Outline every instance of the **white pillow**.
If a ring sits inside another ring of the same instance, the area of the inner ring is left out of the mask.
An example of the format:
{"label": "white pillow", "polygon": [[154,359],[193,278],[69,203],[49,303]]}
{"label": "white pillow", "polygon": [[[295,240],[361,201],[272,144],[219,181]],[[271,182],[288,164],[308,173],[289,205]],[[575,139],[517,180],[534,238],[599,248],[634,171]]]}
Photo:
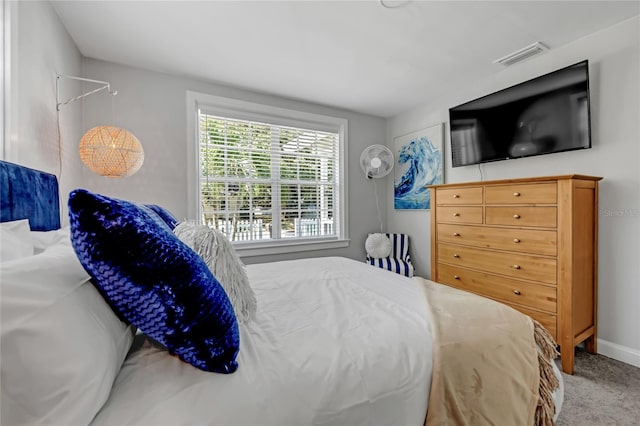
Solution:
{"label": "white pillow", "polygon": [[34,248],[34,254],[40,253],[49,247],[56,244],[62,240],[70,240],[70,228],[71,227],[67,226],[56,230],[48,231],[31,231],[31,240],[33,244]]}
{"label": "white pillow", "polygon": [[244,265],[230,242],[224,234],[207,226],[187,221],[178,224],[174,230],[175,235],[202,257],[212,273],[225,290],[233,307],[239,323],[245,323],[254,317],[257,307],[257,301],[248,279]]}
{"label": "white pillow", "polygon": [[133,330],[119,320],[95,288],[78,260],[68,239],[62,239],[39,254],[3,263],[0,268],[2,278],[0,316],[2,362],[0,366],[2,381],[0,403],[2,407],[0,423],[8,425],[33,424],[85,425],[90,423],[109,395],[114,380],[133,341]]}
{"label": "white pillow", "polygon": [[392,246],[391,242],[389,238],[386,234],[380,233],[374,233],[369,235],[365,242],[365,248],[368,255],[372,258],[387,258],[391,254]]}
{"label": "white pillow", "polygon": [[30,227],[28,219],[0,223],[0,262],[4,262],[34,255],[34,248],[30,236]]}

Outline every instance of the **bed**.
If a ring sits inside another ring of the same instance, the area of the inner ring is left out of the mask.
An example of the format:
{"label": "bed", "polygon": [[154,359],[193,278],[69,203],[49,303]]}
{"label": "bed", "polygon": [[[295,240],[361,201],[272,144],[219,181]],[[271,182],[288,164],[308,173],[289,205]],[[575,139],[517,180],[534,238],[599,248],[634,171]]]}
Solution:
{"label": "bed", "polygon": [[[426,280],[412,279],[347,258],[329,257],[250,265],[245,269],[259,306],[254,318],[239,326],[240,349],[237,358],[238,369],[232,374],[219,374],[201,370],[168,353],[165,347],[119,320],[92,285],[71,249],[69,229],[60,228],[58,191],[55,176],[1,161],[2,206],[0,220],[9,224],[28,218],[34,255],[2,261],[2,424],[182,425],[191,424],[232,425],[424,425],[432,386],[434,347],[432,317],[424,288]],[[556,419],[563,402],[562,377],[554,363],[553,370],[561,385],[553,392]],[[62,290],[65,302],[54,310],[51,299],[64,299],[51,288],[59,282],[75,284]],[[469,424],[469,420],[453,419],[448,424]],[[2,227],[3,246],[11,232]],[[82,298],[70,299],[72,294],[83,292]],[[38,314],[24,313],[34,309]]]}

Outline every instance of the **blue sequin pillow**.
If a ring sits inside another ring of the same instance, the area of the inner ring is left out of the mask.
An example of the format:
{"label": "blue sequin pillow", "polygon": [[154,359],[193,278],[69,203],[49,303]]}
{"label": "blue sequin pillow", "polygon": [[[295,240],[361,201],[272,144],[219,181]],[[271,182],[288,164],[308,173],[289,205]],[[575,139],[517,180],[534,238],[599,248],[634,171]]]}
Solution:
{"label": "blue sequin pillow", "polygon": [[72,245],[81,263],[114,311],[120,316],[166,347],[170,352],[199,369],[221,373],[233,373],[238,366],[236,359],[239,349],[239,333],[237,320],[231,304],[224,290],[198,255],[175,236],[161,218],[145,206],[92,193],[81,188],[70,192],[69,209]]}
{"label": "blue sequin pillow", "polygon": [[164,222],[168,226],[173,230],[177,226],[178,222],[176,218],[167,210],[159,205],[151,204],[145,204],[144,206],[150,209],[160,217]]}

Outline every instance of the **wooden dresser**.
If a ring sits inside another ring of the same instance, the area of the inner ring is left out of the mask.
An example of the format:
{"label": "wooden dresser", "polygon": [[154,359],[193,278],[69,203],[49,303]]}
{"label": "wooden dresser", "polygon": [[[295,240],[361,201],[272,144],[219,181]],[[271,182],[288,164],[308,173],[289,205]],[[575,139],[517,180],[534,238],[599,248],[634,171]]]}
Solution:
{"label": "wooden dresser", "polygon": [[597,309],[597,206],[599,177],[576,175],[555,176],[439,185],[431,186],[431,279],[505,303],[537,320],[548,329],[561,347],[562,371],[573,375],[574,347],[584,341],[588,352],[596,353]]}

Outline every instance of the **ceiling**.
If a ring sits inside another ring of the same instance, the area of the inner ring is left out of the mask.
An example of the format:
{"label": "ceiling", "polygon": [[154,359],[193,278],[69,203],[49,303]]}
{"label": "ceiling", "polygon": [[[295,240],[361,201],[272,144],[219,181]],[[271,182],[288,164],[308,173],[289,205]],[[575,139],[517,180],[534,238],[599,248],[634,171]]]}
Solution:
{"label": "ceiling", "polygon": [[496,74],[505,68],[491,62],[538,40],[553,49],[640,13],[640,1],[394,1],[290,1],[53,1],[54,7],[82,54],[87,57],[218,83],[259,92],[351,110],[383,117],[391,117],[440,95],[453,87]]}

